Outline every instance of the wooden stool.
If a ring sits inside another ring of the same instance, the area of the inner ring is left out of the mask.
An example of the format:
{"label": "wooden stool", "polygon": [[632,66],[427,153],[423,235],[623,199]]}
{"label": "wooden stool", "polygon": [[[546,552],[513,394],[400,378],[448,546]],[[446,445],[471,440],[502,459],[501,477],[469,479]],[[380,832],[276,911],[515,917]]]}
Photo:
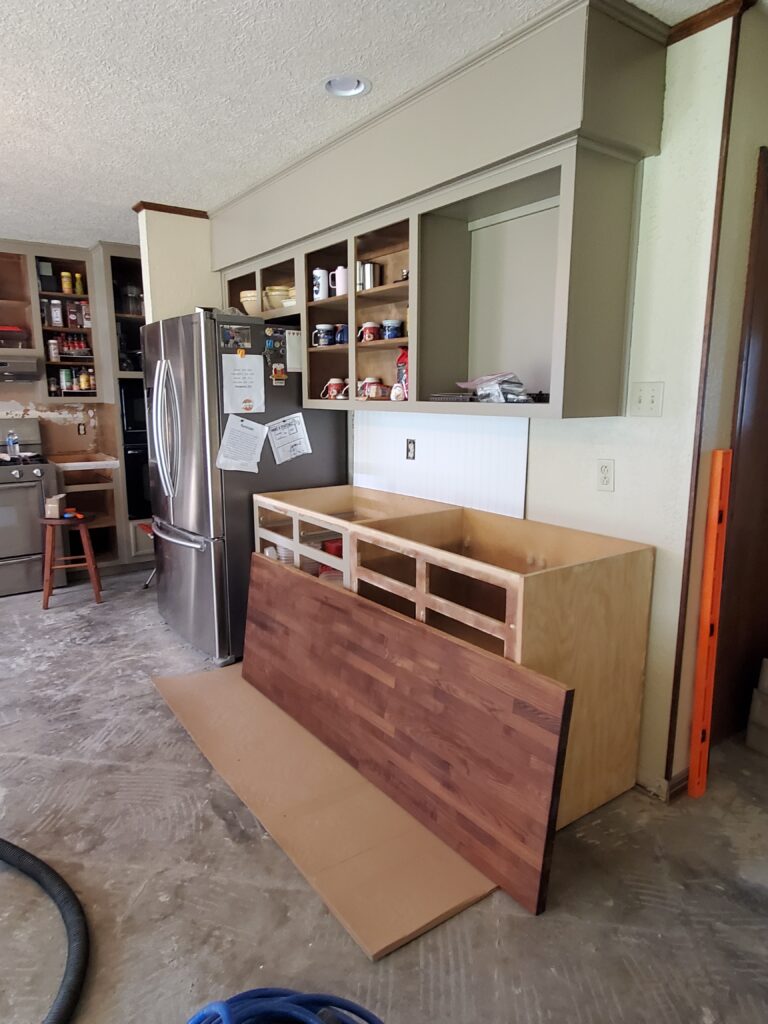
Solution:
{"label": "wooden stool", "polygon": [[[85,514],[82,519],[70,518],[41,518],[40,522],[44,527],[44,563],[42,608],[47,611],[52,593],[54,572],[60,569],[86,568],[93,588],[95,603],[101,603],[101,582],[90,538],[88,522],[93,520],[94,516]],[[55,555],[55,530],[57,526],[78,529],[83,549],[83,555],[61,556],[57,562]]]}

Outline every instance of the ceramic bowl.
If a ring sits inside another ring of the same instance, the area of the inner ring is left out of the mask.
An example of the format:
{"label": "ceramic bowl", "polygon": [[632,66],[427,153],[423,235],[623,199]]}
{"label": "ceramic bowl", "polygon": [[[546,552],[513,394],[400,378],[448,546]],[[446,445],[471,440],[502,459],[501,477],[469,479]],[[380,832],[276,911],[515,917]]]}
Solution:
{"label": "ceramic bowl", "polygon": [[248,315],[257,315],[259,312],[259,291],[251,290],[240,291],[240,301],[245,310]]}

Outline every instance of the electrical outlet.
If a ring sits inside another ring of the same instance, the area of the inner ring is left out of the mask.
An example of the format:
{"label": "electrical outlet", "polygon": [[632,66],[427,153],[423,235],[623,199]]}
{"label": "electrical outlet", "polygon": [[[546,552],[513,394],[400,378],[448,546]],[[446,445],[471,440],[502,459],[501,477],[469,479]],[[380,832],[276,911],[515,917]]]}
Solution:
{"label": "electrical outlet", "polygon": [[86,425],[80,422],[77,426],[77,431],[78,435],[83,436],[86,434]]}
{"label": "electrical outlet", "polygon": [[634,382],[630,385],[629,404],[629,413],[634,416],[653,417],[662,417],[664,382]]}
{"label": "electrical outlet", "polygon": [[602,459],[597,462],[598,471],[597,490],[612,492],[615,490],[614,481],[614,459]]}
{"label": "electrical outlet", "polygon": [[406,439],[406,460],[415,460],[416,456],[416,443],[415,439],[410,439]]}

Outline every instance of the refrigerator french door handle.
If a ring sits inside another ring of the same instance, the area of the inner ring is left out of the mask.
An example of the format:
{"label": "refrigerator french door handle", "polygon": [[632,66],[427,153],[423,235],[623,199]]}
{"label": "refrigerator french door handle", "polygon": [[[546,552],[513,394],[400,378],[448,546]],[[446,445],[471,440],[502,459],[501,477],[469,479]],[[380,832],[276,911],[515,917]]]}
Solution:
{"label": "refrigerator french door handle", "polygon": [[198,541],[188,540],[165,533],[159,528],[157,519],[153,519],[152,527],[153,533],[162,539],[170,543],[202,552],[206,550],[206,545],[204,541]]}
{"label": "refrigerator french door handle", "polygon": [[167,468],[165,445],[165,437],[162,426],[164,407],[164,386],[167,369],[167,361],[161,358],[156,364],[152,402],[152,419],[155,450],[159,475],[163,492],[166,497],[172,497],[172,490]]}
{"label": "refrigerator french door handle", "polygon": [[179,455],[179,450],[181,438],[181,422],[178,395],[171,365],[166,360],[166,372],[164,383],[168,390],[172,427],[171,449],[167,471],[168,477],[172,492],[170,496],[175,496],[178,489],[180,460]]}

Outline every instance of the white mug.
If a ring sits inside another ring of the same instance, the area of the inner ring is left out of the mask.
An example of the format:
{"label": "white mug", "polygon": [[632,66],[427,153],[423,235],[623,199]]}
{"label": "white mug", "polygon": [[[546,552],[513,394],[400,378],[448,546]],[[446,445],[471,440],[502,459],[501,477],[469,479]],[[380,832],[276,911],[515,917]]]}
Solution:
{"label": "white mug", "polygon": [[339,265],[335,270],[328,275],[330,287],[334,289],[335,294],[338,296],[347,294],[348,288],[348,284],[347,267]]}
{"label": "white mug", "polygon": [[313,301],[323,300],[329,298],[329,272],[321,268],[316,268],[312,270],[313,284]]}

